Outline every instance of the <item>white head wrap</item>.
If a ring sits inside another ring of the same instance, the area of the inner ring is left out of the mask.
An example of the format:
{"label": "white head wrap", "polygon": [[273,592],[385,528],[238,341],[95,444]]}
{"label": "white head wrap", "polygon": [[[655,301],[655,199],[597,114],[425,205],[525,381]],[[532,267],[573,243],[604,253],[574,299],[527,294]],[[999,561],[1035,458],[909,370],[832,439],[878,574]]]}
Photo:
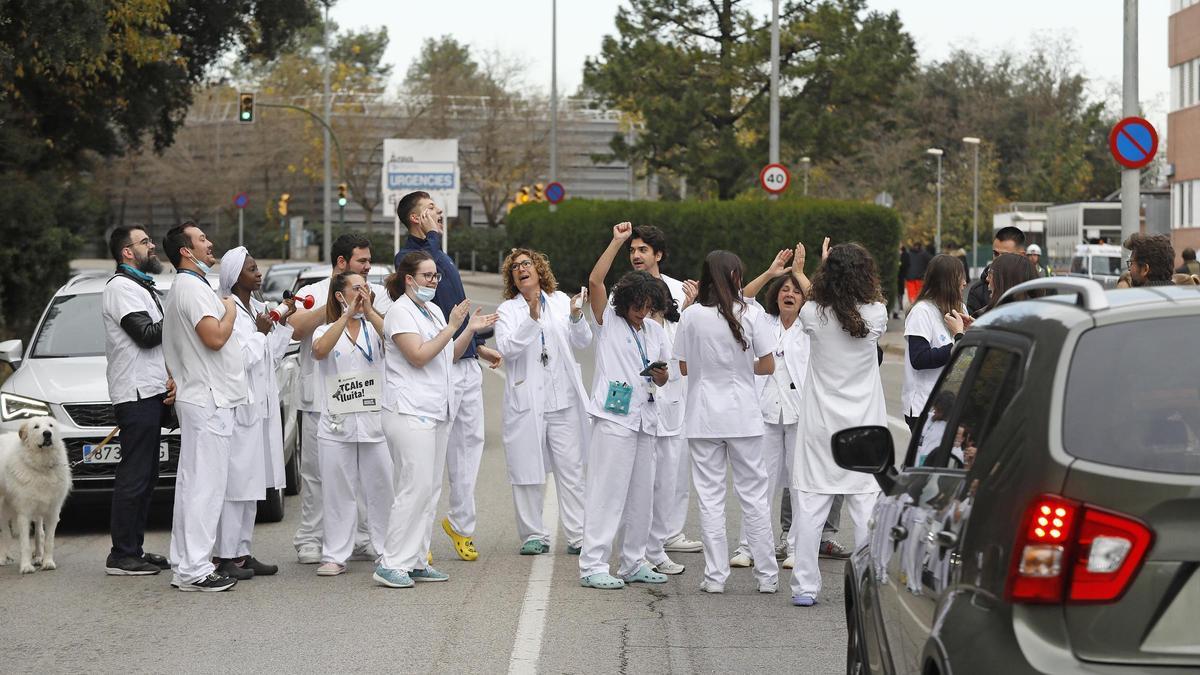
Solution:
{"label": "white head wrap", "polygon": [[220,297],[229,297],[232,287],[240,276],[248,251],[244,246],[239,246],[228,251],[223,255],[220,262],[219,293]]}

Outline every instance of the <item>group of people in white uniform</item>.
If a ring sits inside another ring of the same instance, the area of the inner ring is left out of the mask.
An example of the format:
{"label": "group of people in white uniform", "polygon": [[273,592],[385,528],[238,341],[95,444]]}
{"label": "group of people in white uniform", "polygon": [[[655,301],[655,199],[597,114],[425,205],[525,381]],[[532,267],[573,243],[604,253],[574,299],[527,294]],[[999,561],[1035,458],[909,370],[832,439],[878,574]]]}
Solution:
{"label": "group of people in white uniform", "polygon": [[[742,512],[735,563],[748,558],[760,593],[777,592],[780,556],[793,569],[792,604],[810,607],[818,598],[821,580],[818,559],[836,497],[844,498],[860,546],[879,487],[871,476],[844,471],[833,463],[830,438],[840,428],[886,423],[877,346],[888,320],[875,263],[860,245],[825,245],[814,278],[805,276],[805,247],[780,251],[767,271],[747,284],[737,254],[714,250],[705,259],[697,281],[678,281],[660,273],[666,242],[658,228],[619,223],[582,289],[570,295],[559,288],[547,258],[533,249],[514,249],[502,265],[505,301],[494,314],[484,314],[465,299],[444,312],[433,300],[444,273],[426,250],[403,251],[384,287],[369,283],[370,243],[352,237],[334,243],[332,276],[297,292],[313,306],[299,310],[293,297],[271,316],[255,297],[263,275],[241,246],[224,255],[216,293],[205,278],[216,259],[202,231],[191,223],[170,232],[164,248],[179,273],[164,308],[164,353],[175,381],[182,442],[171,550],[175,586],[183,590],[226,590],[239,580],[277,571],[251,555],[255,503],[269,487],[283,487],[282,439],[275,368],[292,340],[300,340],[300,404],[307,469],[305,501],[311,510],[295,539],[301,562],[319,563],[317,575],[340,576],[353,558],[375,561],[374,581],[392,588],[448,579],[433,567],[430,545],[452,426],[463,396],[455,375],[456,362],[481,348],[479,333],[494,329],[496,362],[505,374],[501,424],[522,555],[549,554],[551,533],[542,513],[548,475],[553,476],[566,552],[578,555],[581,586],[615,590],[632,583],[660,584],[685,571],[668,553],[704,550],[703,591],[722,593],[732,570],[725,512],[727,468]],[[699,505],[701,542],[682,535],[692,485]],[[777,542],[771,508],[785,493],[791,523]],[[627,248],[633,268],[609,288],[605,283],[614,262]],[[595,376],[587,386],[575,351],[595,349]],[[447,527],[461,558],[474,560],[474,544]],[[615,571],[610,565],[617,539],[621,542]]]}

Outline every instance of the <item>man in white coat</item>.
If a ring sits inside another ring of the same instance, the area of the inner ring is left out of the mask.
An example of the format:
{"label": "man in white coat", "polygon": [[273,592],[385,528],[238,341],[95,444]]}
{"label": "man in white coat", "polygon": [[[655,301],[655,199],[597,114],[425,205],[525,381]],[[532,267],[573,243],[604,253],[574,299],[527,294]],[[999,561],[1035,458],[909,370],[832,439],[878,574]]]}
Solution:
{"label": "man in white coat", "polygon": [[[230,473],[214,553],[220,573],[240,580],[276,574],[279,567],[258,561],[250,552],[258,500],[263,499],[267,488],[283,489],[285,483],[283,467],[282,434],[275,369],[286,353],[293,332],[284,316],[282,325],[276,326],[266,312],[265,304],[254,299],[250,293],[260,289],[263,276],[256,263],[243,246],[227,252],[221,259],[219,292],[222,297],[233,297],[238,308],[233,337],[240,346],[248,380],[249,400],[235,409],[230,459]],[[288,302],[288,313],[294,309],[294,299]]]}
{"label": "man in white coat", "polygon": [[177,274],[164,307],[163,348],[166,365],[177,384],[176,410],[181,430],[181,446],[176,481],[170,554],[173,573],[172,585],[182,591],[224,591],[236,584],[236,580],[216,573],[210,555],[216,542],[217,527],[225,497],[229,470],[230,439],[234,426],[234,408],[248,401],[248,388],[242,355],[233,334],[237,310],[232,298],[219,299],[207,276],[216,260],[212,252],[213,247],[196,223],[189,221],[168,231],[163,247]]}
{"label": "man in white coat", "polygon": [[495,329],[497,347],[504,360],[506,372],[503,413],[503,438],[523,556],[550,552],[550,534],[541,518],[547,473],[553,470],[567,552],[578,555],[582,545],[584,510],[583,460],[590,430],[586,405],[588,398],[572,349],[584,349],[591,343],[592,333],[588,322],[583,319],[584,292],[570,299],[558,287],[543,255],[527,249],[514,249],[504,263],[506,301],[498,308],[499,319]]}
{"label": "man in white coat", "polygon": [[[299,357],[300,375],[297,409],[301,411],[301,511],[300,522],[293,540],[299,562],[303,564],[317,564],[321,563],[323,538],[322,521],[323,506],[317,433],[321,412],[317,392],[321,385],[312,353],[312,336],[317,327],[325,323],[325,306],[329,292],[329,278],[297,290],[296,297],[312,296],[315,305],[310,309],[297,311],[289,320],[294,338],[300,341]],[[362,235],[349,233],[338,237],[331,245],[332,275],[347,271],[367,277],[371,266],[371,243]],[[352,560],[374,560],[378,553],[371,549],[365,518],[365,506],[359,501],[359,526]],[[374,297],[373,306],[383,316],[393,304],[385,288],[377,284],[369,284]]]}

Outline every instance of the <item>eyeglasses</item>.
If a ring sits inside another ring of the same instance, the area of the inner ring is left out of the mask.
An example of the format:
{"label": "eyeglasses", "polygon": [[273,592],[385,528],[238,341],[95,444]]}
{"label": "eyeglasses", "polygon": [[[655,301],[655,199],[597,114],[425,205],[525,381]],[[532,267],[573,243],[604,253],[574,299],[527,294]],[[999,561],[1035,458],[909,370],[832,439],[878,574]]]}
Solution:
{"label": "eyeglasses", "polygon": [[512,263],[511,268],[513,270],[532,268],[534,267],[534,261],[526,259],[524,260]]}
{"label": "eyeglasses", "polygon": [[1123,260],[1123,268],[1126,270],[1131,270],[1132,266],[1139,263],[1131,257]]}
{"label": "eyeglasses", "polygon": [[143,239],[135,242],[131,241],[130,246],[137,245],[148,247],[154,244],[153,238],[147,237]]}
{"label": "eyeglasses", "polygon": [[442,274],[440,272],[426,273],[422,273],[418,272],[416,276],[422,278],[427,281],[433,281],[440,282],[442,278]]}

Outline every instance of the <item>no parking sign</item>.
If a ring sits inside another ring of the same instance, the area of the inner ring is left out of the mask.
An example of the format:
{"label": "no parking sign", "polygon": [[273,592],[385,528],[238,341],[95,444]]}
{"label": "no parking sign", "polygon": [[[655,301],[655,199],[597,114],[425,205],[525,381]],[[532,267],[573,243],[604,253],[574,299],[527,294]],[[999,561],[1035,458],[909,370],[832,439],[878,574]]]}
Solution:
{"label": "no parking sign", "polygon": [[1153,126],[1145,119],[1138,117],[1127,117],[1116,124],[1110,133],[1109,140],[1110,150],[1115,160],[1127,169],[1139,169],[1150,163],[1156,154],[1158,146],[1158,136]]}

